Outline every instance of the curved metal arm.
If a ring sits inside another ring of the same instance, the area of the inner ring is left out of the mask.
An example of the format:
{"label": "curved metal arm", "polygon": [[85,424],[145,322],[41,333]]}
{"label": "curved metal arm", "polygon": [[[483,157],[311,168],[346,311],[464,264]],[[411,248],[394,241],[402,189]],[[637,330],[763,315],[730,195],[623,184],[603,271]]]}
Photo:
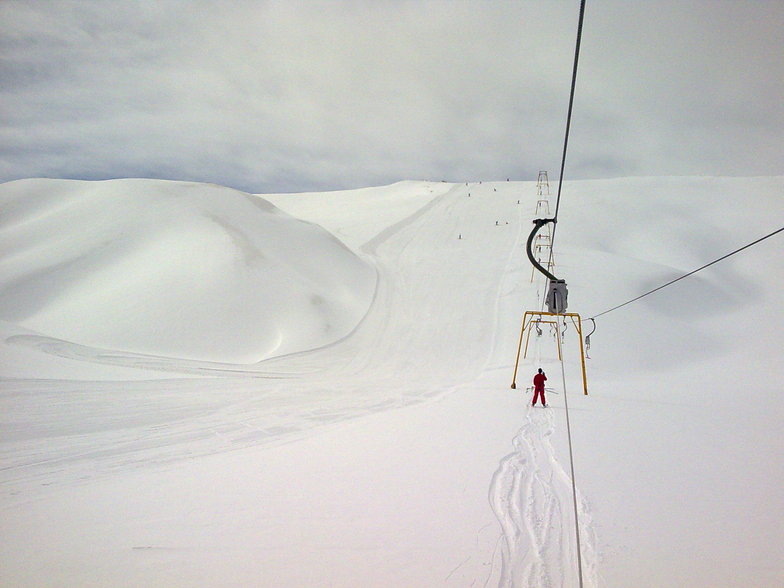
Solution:
{"label": "curved metal arm", "polygon": [[596,324],[594,319],[592,318],[591,318],[587,320],[590,320],[593,324],[593,328],[589,334],[585,337],[585,342],[586,348],[590,348],[590,338],[592,334],[596,331]]}
{"label": "curved metal arm", "polygon": [[532,251],[532,243],[537,233],[541,227],[550,222],[555,223],[556,219],[535,219],[533,222],[535,226],[528,238],[526,246],[527,254],[529,259],[535,268],[545,275],[549,280],[558,280],[555,276],[544,268],[534,257]]}

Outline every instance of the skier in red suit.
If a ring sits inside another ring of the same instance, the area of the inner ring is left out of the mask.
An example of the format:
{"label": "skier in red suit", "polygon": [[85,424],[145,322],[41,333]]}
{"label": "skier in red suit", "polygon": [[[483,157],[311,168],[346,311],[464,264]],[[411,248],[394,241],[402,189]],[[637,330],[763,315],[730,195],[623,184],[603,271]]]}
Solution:
{"label": "skier in red suit", "polygon": [[547,378],[545,374],[541,368],[539,368],[538,373],[534,376],[533,380],[534,388],[534,394],[532,406],[535,406],[538,398],[541,398],[542,407],[546,406],[545,395],[545,382]]}

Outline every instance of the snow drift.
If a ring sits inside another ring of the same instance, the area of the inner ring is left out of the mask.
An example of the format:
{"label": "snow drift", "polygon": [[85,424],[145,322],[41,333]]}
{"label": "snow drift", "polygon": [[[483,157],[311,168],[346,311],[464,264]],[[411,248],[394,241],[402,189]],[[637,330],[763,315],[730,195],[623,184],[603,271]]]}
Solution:
{"label": "snow drift", "polygon": [[223,187],[196,183],[130,179],[95,182],[31,179],[0,185],[0,250],[0,318],[48,336],[90,346],[137,353],[212,361],[250,363],[274,356],[328,344],[350,333],[367,311],[375,289],[376,271],[321,227],[293,218],[261,198]]}
{"label": "snow drift", "polygon": [[[784,585],[781,416],[784,412],[784,364],[780,360],[784,259],[780,234],[615,312],[604,311],[784,226],[784,177],[771,178],[630,178],[566,182],[560,211],[555,273],[569,283],[569,310],[598,318],[587,368],[589,396],[582,395],[577,330],[563,331],[563,363],[558,361],[555,331],[533,335],[514,390],[510,388],[523,311],[541,307],[542,278],[535,276],[523,250],[540,200],[535,182],[409,183],[341,192],[266,196],[282,210],[324,227],[372,262],[377,274],[372,304],[355,329],[336,343],[243,366],[105,353],[27,333],[16,322],[0,321],[0,586],[342,586],[578,586],[577,547],[570,482],[575,481],[585,588],[684,586],[777,588]],[[33,198],[3,198],[3,284],[11,284],[10,270],[38,279],[42,289],[12,298],[6,286],[0,306],[29,325],[69,299],[87,301],[88,292],[50,291],[84,254],[99,255],[96,218],[73,218],[76,202],[108,184],[40,183]],[[244,255],[199,212],[184,210],[156,200],[118,211],[112,198],[93,209],[128,223],[128,236],[109,230],[105,247],[155,243],[153,235],[170,235],[146,273],[159,276],[173,251],[189,253],[192,273],[213,266],[213,283],[247,285],[236,277]],[[324,235],[246,196],[222,188],[149,182],[156,192],[182,192],[183,205],[213,214],[232,203],[231,226],[247,234],[269,230],[245,217],[285,223],[276,243],[259,249],[266,256],[302,241],[292,230]],[[335,276],[330,252],[340,251],[348,278],[331,282],[330,301],[370,271],[325,235],[313,256]],[[548,409],[532,408],[526,386],[538,366],[548,373]],[[188,308],[150,277],[146,283],[172,306],[161,322],[171,327]],[[134,294],[116,288],[114,305],[123,310],[158,301],[140,286]],[[84,290],[88,278],[107,289],[114,283],[82,268],[70,286]],[[256,304],[222,316],[236,328],[253,319]],[[185,325],[177,347],[205,338],[194,325]],[[298,332],[310,323],[291,313],[284,332]],[[194,232],[174,229],[193,212]],[[118,188],[138,193],[145,183],[120,182]],[[216,248],[233,261],[220,264],[210,258]],[[117,248],[103,260],[125,263]],[[574,479],[569,468],[569,442],[574,446]],[[567,394],[572,434],[565,429]],[[281,256],[299,270],[291,251]],[[84,313],[94,328],[97,314]]]}

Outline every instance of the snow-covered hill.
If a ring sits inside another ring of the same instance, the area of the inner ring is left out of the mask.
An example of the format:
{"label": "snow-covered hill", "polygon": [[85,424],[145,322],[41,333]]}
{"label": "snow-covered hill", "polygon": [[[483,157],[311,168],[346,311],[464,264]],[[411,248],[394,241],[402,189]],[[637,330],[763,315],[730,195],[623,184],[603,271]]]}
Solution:
{"label": "snow-covered hill", "polygon": [[[252,196],[213,186],[145,181],[78,183],[33,180],[3,185],[0,313],[0,507],[3,511],[0,584],[11,586],[576,586],[578,573],[565,409],[569,400],[584,586],[781,586],[784,582],[781,418],[784,414],[784,365],[780,360],[784,263],[780,234],[644,299],[597,318],[587,367],[589,396],[582,395],[578,340],[572,326],[563,334],[563,365],[550,329],[533,336],[514,391],[510,388],[523,311],[541,309],[541,281],[532,272],[523,247],[541,198],[534,182],[412,182],[345,192]],[[569,283],[569,309],[587,319],[784,226],[784,178],[640,178],[569,182],[564,186],[555,247],[556,274]],[[532,409],[525,387],[538,366],[548,374],[548,409]],[[165,335],[143,329],[151,315],[173,328]],[[274,328],[287,335],[279,348],[266,336]],[[209,308],[223,321],[201,321],[198,313]],[[268,202],[335,235],[276,211]]]}
{"label": "snow-covered hill", "polygon": [[328,344],[350,333],[368,309],[375,287],[375,271],[321,228],[292,218],[261,198],[214,185],[143,180],[88,182],[57,180],[22,180],[0,186],[0,248],[0,318],[54,338],[102,349],[221,362],[252,363],[274,356]]}

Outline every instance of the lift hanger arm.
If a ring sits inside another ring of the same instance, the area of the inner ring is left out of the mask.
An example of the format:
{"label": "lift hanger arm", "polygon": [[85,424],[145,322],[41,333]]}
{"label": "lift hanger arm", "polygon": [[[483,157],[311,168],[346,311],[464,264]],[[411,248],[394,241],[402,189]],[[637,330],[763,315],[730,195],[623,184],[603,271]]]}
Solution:
{"label": "lift hanger arm", "polygon": [[528,238],[526,248],[527,255],[533,266],[543,274],[550,280],[558,280],[555,276],[544,268],[534,257],[532,251],[532,245],[535,237],[541,227],[548,223],[556,223],[556,219],[535,219],[533,222],[535,226]]}

